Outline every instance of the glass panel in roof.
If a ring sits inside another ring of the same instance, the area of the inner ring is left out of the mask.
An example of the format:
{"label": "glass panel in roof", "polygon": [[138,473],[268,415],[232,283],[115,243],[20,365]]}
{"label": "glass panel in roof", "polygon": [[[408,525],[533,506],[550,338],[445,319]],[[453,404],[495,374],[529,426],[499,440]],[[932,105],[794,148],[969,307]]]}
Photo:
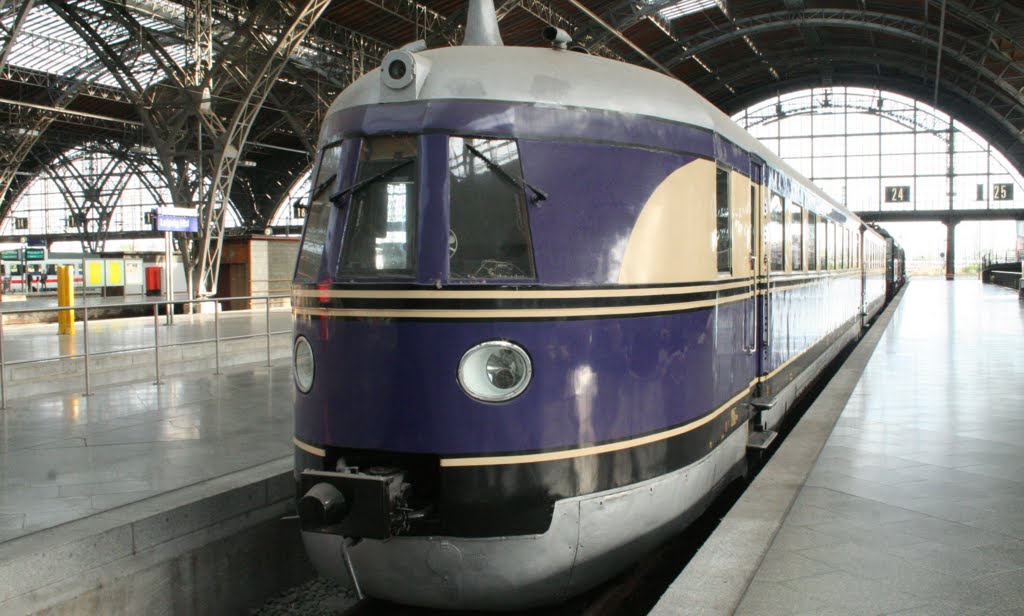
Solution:
{"label": "glass panel in roof", "polygon": [[[71,26],[46,5],[37,5],[29,14],[8,58],[8,63],[14,67],[47,73],[67,76],[75,73],[74,78],[109,85],[119,85],[116,79],[96,57],[93,51]],[[133,74],[144,87],[162,79],[163,75],[150,56],[133,44],[127,30],[119,24],[106,18],[107,12],[97,2],[82,2],[73,7],[77,14],[85,16],[88,23],[113,51],[121,54],[121,60],[134,69]],[[174,25],[147,17],[135,15],[140,25],[154,32],[173,33]],[[182,45],[167,48],[171,56],[180,66],[184,64],[186,52]],[[5,30],[12,27],[17,14],[12,12],[1,21]]]}
{"label": "glass panel in roof", "polygon": [[[700,12],[719,5],[718,0],[681,0],[681,1],[671,5],[659,11],[659,15],[668,20],[672,20],[687,15]],[[645,0],[649,4],[653,4],[658,0]]]}

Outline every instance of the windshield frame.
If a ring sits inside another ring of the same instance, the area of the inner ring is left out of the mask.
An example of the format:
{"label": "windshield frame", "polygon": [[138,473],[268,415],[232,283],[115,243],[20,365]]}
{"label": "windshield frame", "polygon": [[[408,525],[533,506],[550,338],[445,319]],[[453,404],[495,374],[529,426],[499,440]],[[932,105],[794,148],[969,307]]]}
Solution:
{"label": "windshield frame", "polygon": [[[404,134],[364,135],[354,141],[352,169],[347,182],[336,185],[336,191],[329,199],[340,218],[337,236],[338,248],[329,272],[338,283],[403,282],[408,283],[418,279],[421,263],[419,252],[421,241],[421,205],[424,175],[421,170],[423,160],[422,135]],[[368,270],[364,272],[345,271],[345,260],[352,249],[347,243],[356,209],[352,204],[376,185],[409,164],[412,190],[409,195],[408,213],[413,217],[406,227],[406,254],[410,268],[401,270]],[[372,173],[361,180],[359,176],[367,163],[381,164],[386,159],[376,160],[364,159],[368,141],[388,139],[411,139],[415,144],[413,156],[395,160],[391,166]]]}
{"label": "windshield frame", "polygon": [[[445,170],[444,195],[446,208],[445,243],[447,248],[450,240],[449,232],[453,215],[450,183],[451,165],[451,143],[453,139],[465,140],[472,156],[480,160],[505,185],[515,192],[523,220],[523,231],[525,238],[526,259],[529,265],[529,271],[522,276],[510,277],[493,277],[453,276],[451,270],[451,254],[446,247],[445,253],[446,269],[446,283],[455,286],[527,286],[536,284],[538,280],[536,257],[536,248],[531,220],[531,209],[547,199],[547,193],[533,186],[525,176],[522,161],[522,150],[518,138],[510,135],[487,135],[453,132],[445,135],[445,155],[444,166]],[[476,146],[469,143],[480,141],[510,142],[515,149],[517,173],[511,173],[503,168]]]}

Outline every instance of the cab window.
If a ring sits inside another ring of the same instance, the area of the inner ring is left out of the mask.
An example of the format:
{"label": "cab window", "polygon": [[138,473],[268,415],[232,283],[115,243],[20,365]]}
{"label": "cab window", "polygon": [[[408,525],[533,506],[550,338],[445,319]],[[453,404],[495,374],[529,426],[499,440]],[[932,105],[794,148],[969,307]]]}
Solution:
{"label": "cab window", "polygon": [[417,149],[415,136],[396,137],[370,137],[363,140],[356,177],[352,185],[336,194],[330,199],[338,206],[347,209],[347,222],[344,234],[339,274],[343,276],[388,276],[407,277],[415,274],[416,256],[417,195],[416,169]]}
{"label": "cab window", "polygon": [[324,249],[331,209],[329,198],[336,183],[342,149],[341,142],[324,147],[312,187],[312,193],[305,225],[305,229],[297,263],[295,277],[312,281],[317,280]]}
{"label": "cab window", "polygon": [[534,278],[535,274],[523,179],[517,143],[511,140],[450,137],[449,142],[449,271],[451,279],[511,279]]}

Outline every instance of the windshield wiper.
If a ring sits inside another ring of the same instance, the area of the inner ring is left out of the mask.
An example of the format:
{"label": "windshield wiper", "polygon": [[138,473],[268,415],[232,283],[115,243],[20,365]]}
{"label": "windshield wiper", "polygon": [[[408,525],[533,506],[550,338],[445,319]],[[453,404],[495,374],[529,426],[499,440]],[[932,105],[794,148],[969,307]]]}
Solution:
{"label": "windshield wiper", "polygon": [[332,175],[315,188],[310,200],[311,202],[316,200],[328,187],[336,178],[338,174],[332,174]]}
{"label": "windshield wiper", "polygon": [[412,163],[414,159],[407,159],[385,170],[356,183],[330,197],[330,201],[336,206],[339,206],[339,202],[346,196],[350,194],[354,194],[358,192],[368,185],[379,180]]}
{"label": "windshield wiper", "polygon": [[494,172],[497,173],[521,189],[528,189],[533,192],[536,200],[539,201],[547,200],[548,196],[547,193],[533,186],[524,179],[506,171],[474,147],[466,143],[465,145],[468,150],[477,157],[484,162],[487,167]]}

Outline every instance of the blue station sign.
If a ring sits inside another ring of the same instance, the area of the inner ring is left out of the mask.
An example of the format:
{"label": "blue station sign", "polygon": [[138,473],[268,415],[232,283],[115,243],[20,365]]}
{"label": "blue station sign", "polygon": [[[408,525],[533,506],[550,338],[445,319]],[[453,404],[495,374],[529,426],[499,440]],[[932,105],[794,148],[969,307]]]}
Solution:
{"label": "blue station sign", "polygon": [[155,230],[163,232],[179,232],[196,233],[199,231],[198,222],[198,211],[185,208],[157,208],[154,224]]}

